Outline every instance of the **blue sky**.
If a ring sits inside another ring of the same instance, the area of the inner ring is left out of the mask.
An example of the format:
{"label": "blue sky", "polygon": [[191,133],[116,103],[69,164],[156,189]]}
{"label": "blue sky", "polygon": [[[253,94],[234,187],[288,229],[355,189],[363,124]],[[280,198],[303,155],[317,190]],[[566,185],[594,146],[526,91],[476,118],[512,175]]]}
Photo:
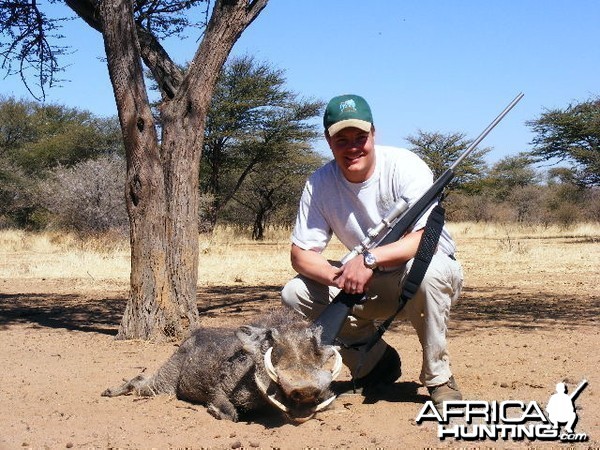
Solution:
{"label": "blue sky", "polygon": [[[533,136],[524,122],[538,117],[546,108],[563,108],[573,102],[583,101],[600,94],[600,0],[508,0],[500,1],[470,0],[371,1],[345,0],[271,0],[257,20],[247,29],[234,48],[233,55],[252,55],[286,72],[287,88],[305,97],[325,100],[342,93],[356,93],[365,97],[371,105],[377,130],[377,142],[388,145],[407,146],[406,137],[419,131],[462,132],[474,139],[520,91],[526,96],[481,145],[495,148],[487,157],[490,163],[528,149]],[[86,109],[103,116],[116,114],[115,104],[103,56],[101,37],[79,20],[68,22],[63,31],[75,52],[63,61],[68,66],[62,77],[71,80],[47,92],[47,101]],[[197,46],[196,38],[190,34],[190,39],[165,44],[176,62],[183,63],[191,59]],[[17,77],[2,79],[0,94],[26,98],[28,94]],[[314,145],[319,151],[328,152],[322,141]],[[52,6],[52,14],[62,14],[61,6]]]}

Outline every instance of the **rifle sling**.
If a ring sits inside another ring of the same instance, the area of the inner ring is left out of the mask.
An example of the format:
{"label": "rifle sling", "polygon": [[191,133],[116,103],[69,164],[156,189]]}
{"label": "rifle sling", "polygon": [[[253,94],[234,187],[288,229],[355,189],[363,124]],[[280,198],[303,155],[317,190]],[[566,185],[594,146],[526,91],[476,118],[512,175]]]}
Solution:
{"label": "rifle sling", "polygon": [[375,345],[410,299],[415,295],[426,273],[433,256],[435,254],[444,223],[445,214],[445,210],[439,202],[433,209],[429,216],[412,265],[405,279],[397,310],[389,317],[377,327],[376,332],[366,344],[360,345],[361,348],[364,345],[367,352]]}

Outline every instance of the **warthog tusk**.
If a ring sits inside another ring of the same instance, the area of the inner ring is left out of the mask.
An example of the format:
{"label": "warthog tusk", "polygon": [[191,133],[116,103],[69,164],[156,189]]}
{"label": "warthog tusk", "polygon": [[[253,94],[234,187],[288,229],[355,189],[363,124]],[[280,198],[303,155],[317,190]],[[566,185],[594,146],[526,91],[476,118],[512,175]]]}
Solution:
{"label": "warthog tusk", "polygon": [[333,396],[326,400],[320,403],[316,406],[315,411],[316,412],[320,411],[324,409],[328,406],[336,399],[336,395],[333,395]]}
{"label": "warthog tusk", "polygon": [[254,377],[257,385],[259,389],[266,397],[272,404],[284,412],[288,413],[289,409],[284,404],[280,402],[276,399],[274,394],[268,394],[268,389],[262,382],[259,378],[258,373],[255,373]]}
{"label": "warthog tusk", "polygon": [[273,347],[269,347],[264,356],[264,363],[266,371],[270,378],[276,383],[278,383],[279,379],[279,378],[273,365],[271,358]]}

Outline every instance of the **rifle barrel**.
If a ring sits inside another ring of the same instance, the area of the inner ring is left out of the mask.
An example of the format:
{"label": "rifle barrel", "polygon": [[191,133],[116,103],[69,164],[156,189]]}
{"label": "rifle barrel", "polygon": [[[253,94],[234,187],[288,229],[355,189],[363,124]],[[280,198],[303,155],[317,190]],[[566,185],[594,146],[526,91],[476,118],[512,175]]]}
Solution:
{"label": "rifle barrel", "polygon": [[477,146],[491,131],[522,98],[523,98],[524,94],[520,92],[512,101],[488,126],[471,144],[457,159],[450,167],[449,169],[453,171]]}
{"label": "rifle barrel", "polygon": [[[408,204],[402,199],[388,214],[377,227],[369,230],[365,239],[361,242],[350,252],[344,256],[341,261],[344,264],[365,250],[381,244],[388,243],[399,238],[408,229],[409,225],[413,223],[418,219],[418,215],[413,215],[411,220],[404,216],[417,205],[410,208]],[[438,189],[432,186],[433,190],[428,191],[419,201],[420,211],[421,216],[427,209],[428,205],[438,197],[446,184],[454,177],[454,170],[477,146],[508,113],[523,97],[524,93],[519,93],[510,103],[481,133],[441,176],[434,184]],[[404,225],[402,230],[397,230],[393,232],[399,218],[404,218]],[[384,231],[387,232],[382,236]]]}

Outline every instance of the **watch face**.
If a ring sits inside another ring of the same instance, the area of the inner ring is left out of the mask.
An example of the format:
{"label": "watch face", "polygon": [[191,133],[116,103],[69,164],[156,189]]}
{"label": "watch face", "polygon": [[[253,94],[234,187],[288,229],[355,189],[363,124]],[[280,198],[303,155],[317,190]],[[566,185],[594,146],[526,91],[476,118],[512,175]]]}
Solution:
{"label": "watch face", "polygon": [[370,268],[374,268],[376,265],[376,258],[370,253],[366,253],[364,256],[364,261],[366,266]]}

